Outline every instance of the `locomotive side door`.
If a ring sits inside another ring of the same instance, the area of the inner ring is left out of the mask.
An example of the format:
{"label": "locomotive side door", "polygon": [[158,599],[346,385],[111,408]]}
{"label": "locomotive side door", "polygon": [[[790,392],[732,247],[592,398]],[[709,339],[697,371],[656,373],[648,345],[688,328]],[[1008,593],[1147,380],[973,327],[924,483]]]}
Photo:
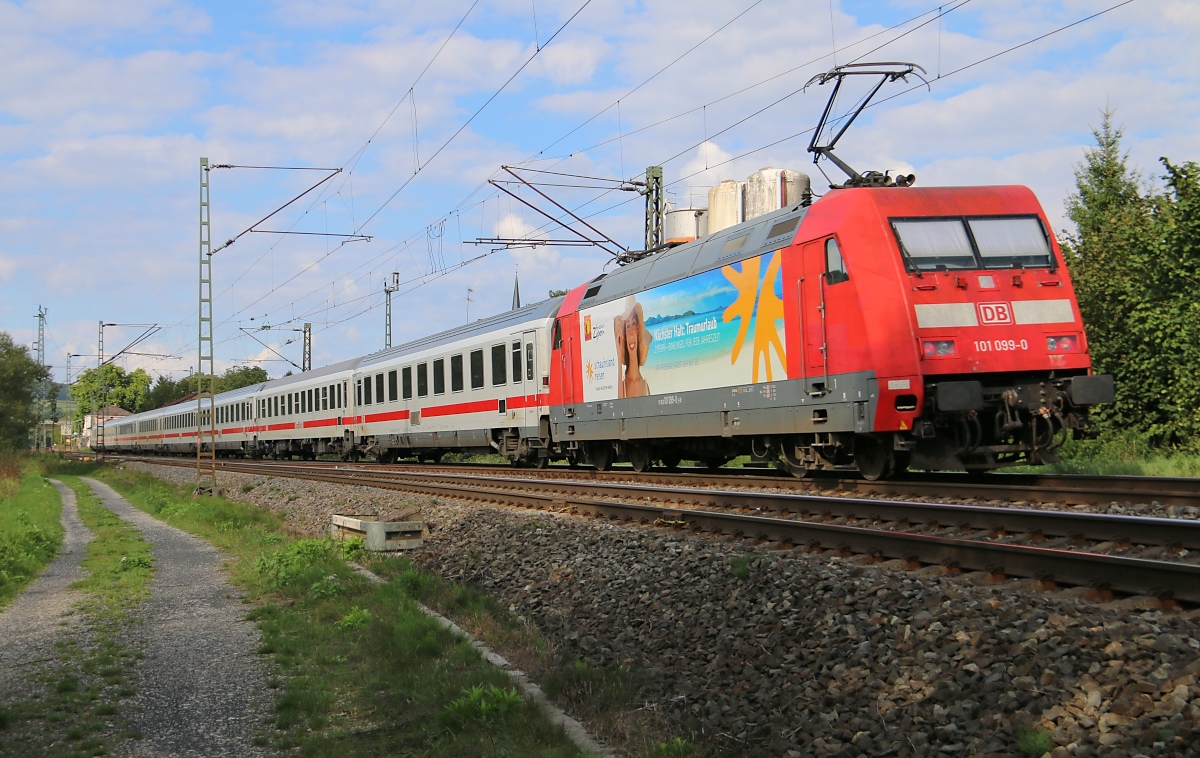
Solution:
{"label": "locomotive side door", "polygon": [[808,393],[815,395],[824,394],[827,388],[827,351],[825,321],[824,280],[825,276],[824,251],[825,239],[804,244],[801,253],[803,275],[798,285],[801,340],[805,388]]}

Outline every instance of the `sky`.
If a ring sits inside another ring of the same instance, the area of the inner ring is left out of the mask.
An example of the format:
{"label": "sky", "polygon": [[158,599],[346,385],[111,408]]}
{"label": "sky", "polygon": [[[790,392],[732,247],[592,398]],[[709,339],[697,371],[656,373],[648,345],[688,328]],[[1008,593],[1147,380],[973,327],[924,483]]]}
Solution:
{"label": "sky", "polygon": [[[919,186],[1023,184],[1033,188],[1057,230],[1070,229],[1063,207],[1103,110],[1113,109],[1131,159],[1152,186],[1159,183],[1161,155],[1178,162],[1200,158],[1199,4],[1193,0],[869,0],[697,0],[688,4],[626,0],[290,0],[192,3],[175,0],[0,0],[0,328],[27,346],[36,341],[36,309],[47,309],[47,359],[58,382],[96,362],[99,321],[109,356],[155,325],[159,329],[118,363],[178,379],[196,365],[201,158],[234,167],[209,171],[212,247],[237,239],[213,255],[216,370],[258,364],[277,377],[301,362],[300,328],[312,323],[314,367],[367,354],[384,347],[384,284],[393,281],[393,345],[509,309],[515,276],[525,303],[577,285],[614,266],[598,248],[547,244],[511,249],[476,243],[482,237],[574,238],[487,181],[513,181],[501,166],[544,184],[542,191],[627,248],[642,247],[644,200],[615,180],[640,180],[648,165],[661,165],[673,204],[705,206],[709,186],[768,167],[804,170],[819,193],[829,185],[805,150],[829,91],[805,82],[836,65],[856,61],[911,61],[925,68],[930,85],[890,83],[840,141],[837,154],[856,168],[915,172]],[[527,188],[501,185],[557,214]],[[319,182],[316,187],[256,227],[256,223]]]}

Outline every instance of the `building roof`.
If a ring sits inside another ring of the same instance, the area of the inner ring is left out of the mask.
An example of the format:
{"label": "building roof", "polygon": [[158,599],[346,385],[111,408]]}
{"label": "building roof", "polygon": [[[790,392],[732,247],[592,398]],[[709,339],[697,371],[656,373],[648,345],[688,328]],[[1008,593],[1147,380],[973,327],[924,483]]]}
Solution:
{"label": "building roof", "polygon": [[133,415],[130,412],[115,405],[109,405],[99,410],[99,415],[102,417],[106,417],[113,418]]}

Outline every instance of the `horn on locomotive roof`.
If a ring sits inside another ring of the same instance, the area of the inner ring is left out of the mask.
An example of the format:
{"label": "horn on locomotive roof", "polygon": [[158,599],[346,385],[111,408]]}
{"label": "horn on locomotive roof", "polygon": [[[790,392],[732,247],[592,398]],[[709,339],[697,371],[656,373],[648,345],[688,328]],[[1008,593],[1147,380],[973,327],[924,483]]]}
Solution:
{"label": "horn on locomotive roof", "polygon": [[[819,159],[824,156],[848,175],[848,180],[840,185],[830,183],[832,189],[856,187],[907,187],[915,183],[915,175],[911,174],[892,177],[886,172],[868,171],[861,174],[832,153],[838,141],[885,83],[901,80],[907,83],[909,75],[915,76],[928,86],[930,82],[925,78],[926,70],[918,64],[902,62],[877,62],[873,63],[853,63],[837,66],[827,72],[815,76],[805,85],[804,90],[815,84],[820,85],[835,80],[835,84],[807,150],[814,154],[814,162],[820,171]],[[860,100],[852,112],[842,117],[845,123],[822,144],[817,144],[830,126],[830,115],[844,81],[849,76],[878,76],[879,80],[864,98]]]}

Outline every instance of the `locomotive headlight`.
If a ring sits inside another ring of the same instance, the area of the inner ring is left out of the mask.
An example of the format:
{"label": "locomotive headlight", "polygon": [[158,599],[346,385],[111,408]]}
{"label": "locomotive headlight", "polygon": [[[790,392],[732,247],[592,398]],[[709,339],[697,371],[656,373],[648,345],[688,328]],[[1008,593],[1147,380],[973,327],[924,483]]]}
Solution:
{"label": "locomotive headlight", "polygon": [[1059,353],[1078,352],[1080,347],[1079,339],[1077,335],[1063,335],[1059,336],[1047,336],[1047,350],[1051,353]]}
{"label": "locomotive headlight", "polygon": [[925,358],[944,358],[957,356],[956,345],[953,340],[933,340],[933,341],[923,341],[923,350]]}

